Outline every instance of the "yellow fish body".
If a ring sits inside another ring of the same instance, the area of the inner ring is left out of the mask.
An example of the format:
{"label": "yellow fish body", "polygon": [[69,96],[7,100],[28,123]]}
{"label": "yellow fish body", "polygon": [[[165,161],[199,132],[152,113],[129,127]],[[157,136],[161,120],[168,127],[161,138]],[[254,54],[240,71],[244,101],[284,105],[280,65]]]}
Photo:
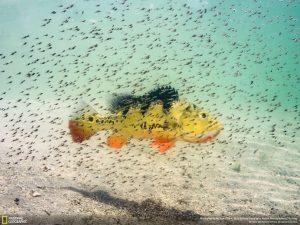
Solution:
{"label": "yellow fish body", "polygon": [[196,143],[206,142],[215,138],[223,127],[217,120],[201,109],[192,104],[187,103],[183,101],[174,101],[170,103],[170,107],[166,110],[163,102],[158,100],[151,103],[145,111],[140,105],[135,106],[133,105],[127,108],[126,113],[121,110],[112,115],[102,116],[96,113],[84,113],[81,117],[69,121],[69,128],[74,142],[81,142],[88,139],[93,135],[102,130],[111,130],[112,132],[107,139],[108,146],[119,149],[131,138],[148,138],[152,139],[152,146],[158,148],[161,154],[176,144],[177,139]]}

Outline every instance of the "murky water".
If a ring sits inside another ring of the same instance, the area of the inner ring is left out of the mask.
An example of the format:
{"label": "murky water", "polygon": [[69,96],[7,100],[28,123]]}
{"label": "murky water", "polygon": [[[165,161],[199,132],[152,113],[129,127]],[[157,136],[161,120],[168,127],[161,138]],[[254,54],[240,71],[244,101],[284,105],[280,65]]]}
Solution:
{"label": "murky water", "polygon": [[[300,116],[299,112],[300,80],[299,56],[300,48],[299,16],[300,6],[299,1],[217,1],[206,0],[172,1],[145,1],[139,0],[125,1],[84,1],[0,0],[0,116],[1,120],[0,141],[0,159],[4,169],[20,171],[19,175],[26,171],[40,171],[39,176],[50,177],[76,183],[94,190],[102,190],[123,199],[140,202],[150,199],[179,210],[190,210],[200,215],[275,214],[298,214],[300,205],[300,131]],[[86,102],[103,113],[107,112],[108,100],[113,93],[132,93],[140,96],[158,85],[170,85],[178,90],[181,98],[199,105],[218,117],[224,125],[224,129],[215,141],[201,144],[179,142],[164,155],[159,155],[150,145],[148,140],[132,140],[119,151],[112,150],[106,146],[107,132],[102,132],[81,144],[73,143],[68,131],[68,121],[71,115]]]}

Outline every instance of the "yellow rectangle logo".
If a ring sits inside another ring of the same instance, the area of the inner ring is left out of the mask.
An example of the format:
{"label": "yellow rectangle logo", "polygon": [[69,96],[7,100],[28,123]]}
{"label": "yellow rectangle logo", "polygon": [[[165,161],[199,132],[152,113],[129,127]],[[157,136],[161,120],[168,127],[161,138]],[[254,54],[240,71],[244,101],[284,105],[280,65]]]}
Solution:
{"label": "yellow rectangle logo", "polygon": [[4,225],[8,224],[8,216],[2,216],[2,225]]}

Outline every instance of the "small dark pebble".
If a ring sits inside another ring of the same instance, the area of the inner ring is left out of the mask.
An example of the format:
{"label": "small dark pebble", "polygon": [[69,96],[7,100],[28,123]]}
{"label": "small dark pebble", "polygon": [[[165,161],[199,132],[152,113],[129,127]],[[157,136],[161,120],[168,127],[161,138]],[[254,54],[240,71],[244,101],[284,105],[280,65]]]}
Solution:
{"label": "small dark pebble", "polygon": [[15,198],[14,201],[16,205],[20,205],[19,204],[20,199],[19,198]]}

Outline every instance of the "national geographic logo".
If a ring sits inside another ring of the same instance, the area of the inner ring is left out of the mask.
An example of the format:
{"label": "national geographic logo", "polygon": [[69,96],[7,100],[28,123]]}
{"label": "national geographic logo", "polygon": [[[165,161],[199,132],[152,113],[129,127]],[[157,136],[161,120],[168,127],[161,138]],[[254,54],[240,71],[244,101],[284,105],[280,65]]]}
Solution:
{"label": "national geographic logo", "polygon": [[12,216],[2,215],[1,219],[1,223],[2,225],[13,224],[27,224],[27,219],[23,218],[24,217]]}
{"label": "national geographic logo", "polygon": [[2,215],[2,217],[1,224],[5,225],[8,224],[8,216]]}

